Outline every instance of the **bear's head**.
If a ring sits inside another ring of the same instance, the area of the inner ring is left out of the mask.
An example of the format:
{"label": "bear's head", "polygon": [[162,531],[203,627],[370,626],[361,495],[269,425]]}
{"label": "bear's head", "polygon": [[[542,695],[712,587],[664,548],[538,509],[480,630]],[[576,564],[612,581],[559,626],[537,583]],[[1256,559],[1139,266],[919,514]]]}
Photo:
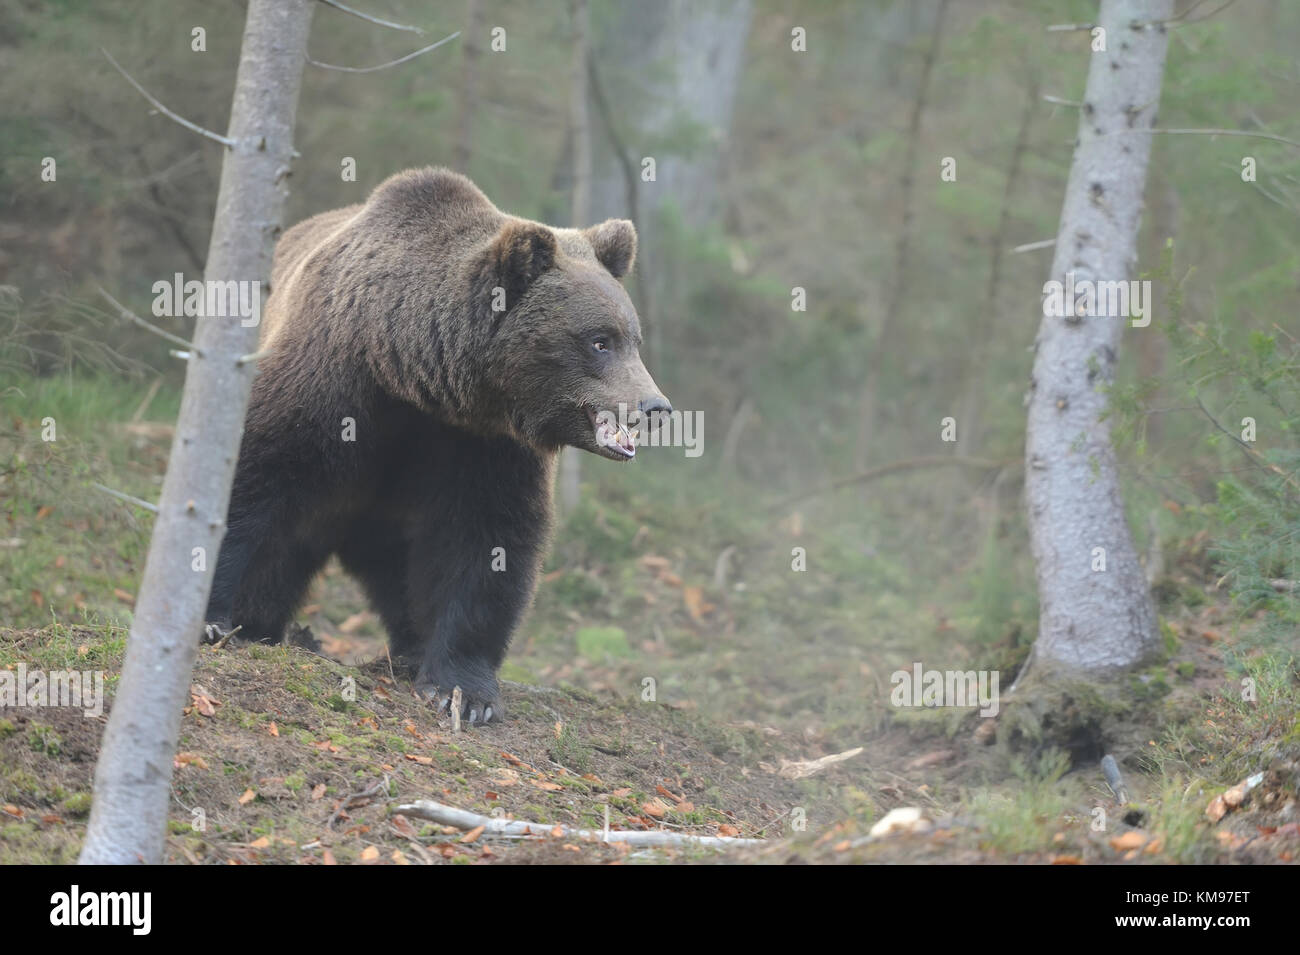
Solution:
{"label": "bear's head", "polygon": [[636,230],[629,220],[610,220],[586,229],[556,229],[528,220],[508,218],[488,245],[485,264],[504,294],[505,308],[491,346],[493,373],[512,431],[528,444],[547,451],[570,445],[620,462],[634,457],[639,429],[656,426],[656,418],[672,409],[645,367],[638,352],[643,338],[636,310],[620,281],[632,268],[637,244]]}

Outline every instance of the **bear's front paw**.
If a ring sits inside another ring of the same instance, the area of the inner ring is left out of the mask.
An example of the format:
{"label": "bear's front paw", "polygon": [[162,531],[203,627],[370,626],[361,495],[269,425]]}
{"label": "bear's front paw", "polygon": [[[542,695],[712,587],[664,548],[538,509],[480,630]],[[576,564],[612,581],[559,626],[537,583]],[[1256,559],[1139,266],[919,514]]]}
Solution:
{"label": "bear's front paw", "polygon": [[[468,691],[461,687],[461,720],[472,726],[503,721],[505,713],[498,690]],[[417,683],[416,692],[433,703],[436,713],[439,717],[450,713],[454,689],[430,683]]]}

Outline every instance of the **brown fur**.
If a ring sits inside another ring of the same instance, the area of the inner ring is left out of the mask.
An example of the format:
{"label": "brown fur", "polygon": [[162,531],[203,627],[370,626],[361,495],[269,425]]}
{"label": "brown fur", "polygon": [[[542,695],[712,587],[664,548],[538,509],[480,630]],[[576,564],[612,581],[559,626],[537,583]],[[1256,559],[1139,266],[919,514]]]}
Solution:
{"label": "brown fur", "polygon": [[[627,409],[667,410],[667,404],[639,359],[640,329],[635,310],[619,282],[635,261],[636,238],[632,223],[614,219],[588,229],[557,229],[502,213],[467,179],[445,169],[402,172],[380,185],[366,203],[316,215],[287,231],[277,247],[262,336],[266,357],[255,383],[208,620],[277,640],[320,565],[334,552],[366,586],[398,651],[419,661],[418,685],[440,701],[459,684],[472,720],[501,714],[494,673],[531,594],[547,540],[554,455],[566,444],[619,460],[624,457],[596,438],[594,415]],[[494,548],[504,548],[507,571],[492,571]],[[355,441],[341,438],[347,421],[354,422]]]}

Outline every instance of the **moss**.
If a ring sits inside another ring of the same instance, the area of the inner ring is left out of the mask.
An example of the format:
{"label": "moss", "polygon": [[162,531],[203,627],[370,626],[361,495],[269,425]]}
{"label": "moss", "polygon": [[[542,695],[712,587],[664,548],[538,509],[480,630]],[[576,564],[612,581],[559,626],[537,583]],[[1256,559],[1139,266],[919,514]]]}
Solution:
{"label": "moss", "polygon": [[82,792],[70,795],[61,802],[60,806],[67,813],[80,816],[90,814],[93,798],[92,792]]}

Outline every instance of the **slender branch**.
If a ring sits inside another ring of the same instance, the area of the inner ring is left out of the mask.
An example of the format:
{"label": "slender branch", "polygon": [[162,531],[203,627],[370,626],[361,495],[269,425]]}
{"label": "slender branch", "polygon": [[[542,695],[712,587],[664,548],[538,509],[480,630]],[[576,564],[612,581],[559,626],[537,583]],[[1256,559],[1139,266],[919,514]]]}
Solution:
{"label": "slender branch", "polygon": [[1274,134],[1254,131],[1211,128],[1200,129],[1196,128],[1155,128],[1151,129],[1127,129],[1116,132],[1101,134],[1105,136],[1115,136],[1136,133],[1143,134],[1231,136],[1264,139],[1277,142],[1300,148],[1300,141],[1291,139]]}
{"label": "slender branch", "polygon": [[463,830],[471,830],[482,827],[483,834],[502,837],[545,837],[557,832],[558,837],[600,842],[647,846],[694,846],[720,848],[738,846],[766,844],[764,840],[735,837],[700,836],[656,830],[589,830],[536,822],[516,821],[487,816],[428,800],[419,800],[413,803],[399,805],[394,808],[395,813],[423,819]]}
{"label": "slender branch", "polygon": [[1096,25],[1092,23],[1069,23],[1065,24],[1056,24],[1045,27],[1045,32],[1062,32],[1091,31]]}
{"label": "slender branch", "polygon": [[1082,108],[1084,104],[1080,101],[1070,100],[1047,94],[1041,96],[1043,101],[1057,105],[1065,106],[1073,108]]}
{"label": "slender branch", "polygon": [[93,487],[115,497],[138,506],[156,514],[159,510],[158,506],[140,498],[129,495],[98,483],[92,482]]}
{"label": "slender branch", "polygon": [[272,354],[273,350],[268,348],[259,350],[255,352],[243,355],[237,361],[237,365],[243,365],[253,363]]}
{"label": "slender branch", "polygon": [[[1187,18],[1192,13],[1204,4],[1207,0],[1199,0],[1182,13],[1163,20],[1141,22],[1133,24],[1135,28],[1143,28],[1154,25],[1176,23]],[[1180,26],[1208,20],[1234,4],[1237,0],[1227,0],[1223,4],[1203,16],[1186,20],[1186,24],[1179,24]]]}
{"label": "slender branch", "polygon": [[1235,442],[1247,455],[1250,459],[1261,467],[1276,474],[1287,484],[1300,492],[1300,485],[1293,476],[1288,474],[1279,466],[1269,461],[1238,436],[1219,422],[1206,406],[1198,394],[1195,398],[1202,411],[1216,428]]}
{"label": "slender branch", "polygon": [[343,12],[376,25],[387,27],[396,30],[415,33],[419,35],[424,35],[420,28],[385,20],[362,12],[347,6],[335,0],[320,0],[325,4]]}
{"label": "slender branch", "polygon": [[138,317],[115,299],[101,286],[95,286],[100,294],[112,305],[116,308],[120,316],[127,319],[145,329],[175,344],[183,346],[201,358],[203,353],[192,343],[181,337],[159,328]]}
{"label": "slender branch", "polygon": [[145,89],[121,67],[108,51],[101,47],[101,51],[113,66],[127,81],[161,113],[186,128],[226,146],[232,147],[236,145],[236,140],[219,134],[193,123],[177,114],[164,105]]}
{"label": "slender branch", "polygon": [[308,61],[311,65],[324,69],[350,73],[370,73],[386,69],[409,61],[423,54],[435,49],[460,36],[460,30],[440,40],[414,52],[392,61],[372,67],[357,68],[338,66],[317,61],[309,57]]}
{"label": "slender branch", "polygon": [[1056,244],[1056,237],[1050,239],[1037,241],[1017,246],[1011,249],[1011,253],[1016,254],[1052,247]]}
{"label": "slender branch", "polygon": [[1002,461],[956,455],[941,455],[920,457],[901,460],[874,467],[860,473],[837,479],[812,489],[785,498],[769,506],[767,510],[778,510],[793,503],[852,485],[867,482],[896,473],[935,467],[954,466],[993,470],[1007,467],[1020,462],[1014,459]]}

